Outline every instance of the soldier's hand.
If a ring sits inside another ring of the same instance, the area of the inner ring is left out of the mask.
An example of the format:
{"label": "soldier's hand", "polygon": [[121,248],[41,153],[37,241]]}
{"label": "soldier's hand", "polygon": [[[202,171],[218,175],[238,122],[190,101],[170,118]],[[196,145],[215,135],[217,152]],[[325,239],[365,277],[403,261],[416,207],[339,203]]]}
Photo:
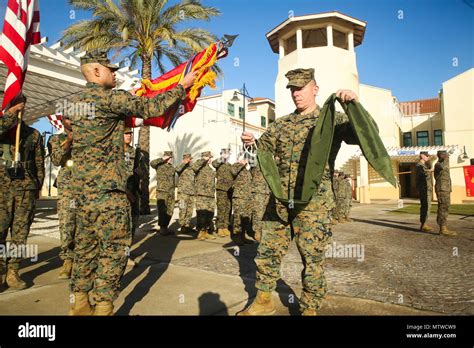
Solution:
{"label": "soldier's hand", "polygon": [[336,96],[341,99],[342,99],[343,102],[349,102],[353,100],[358,101],[358,97],[354,91],[350,90],[341,89],[336,92]]}
{"label": "soldier's hand", "polygon": [[245,131],[244,131],[241,136],[241,139],[245,146],[246,145],[253,145],[255,144],[255,140],[254,136],[251,132]]}
{"label": "soldier's hand", "polygon": [[194,71],[185,75],[183,79],[179,84],[180,84],[186,89],[187,89],[193,85],[198,75],[198,71]]}
{"label": "soldier's hand", "polygon": [[15,114],[21,110],[24,110],[25,104],[26,103],[22,102],[10,107],[7,111],[7,112]]}

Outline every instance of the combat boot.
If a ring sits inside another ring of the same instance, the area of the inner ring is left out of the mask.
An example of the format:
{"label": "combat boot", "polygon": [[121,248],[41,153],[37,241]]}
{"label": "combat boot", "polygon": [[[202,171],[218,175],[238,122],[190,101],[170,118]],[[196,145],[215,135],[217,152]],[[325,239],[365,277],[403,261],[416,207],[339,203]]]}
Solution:
{"label": "combat boot", "polygon": [[454,231],[448,230],[447,226],[440,226],[440,234],[447,236],[457,236],[457,233]]}
{"label": "combat boot", "polygon": [[6,282],[9,288],[13,289],[14,290],[21,290],[26,288],[27,284],[21,279],[19,275],[18,270],[9,268],[6,275]]}
{"label": "combat boot", "polygon": [[354,221],[350,218],[348,216],[345,220],[345,222],[352,222]]}
{"label": "combat boot", "polygon": [[425,224],[422,224],[420,228],[420,231],[423,232],[431,232],[434,230],[431,227]]}
{"label": "combat boot", "polygon": [[96,316],[112,316],[113,314],[113,308],[114,310],[113,303],[110,301],[101,301],[103,302],[98,302],[96,303],[93,315]]}
{"label": "combat boot", "polygon": [[65,260],[61,269],[58,276],[59,279],[70,279],[72,270],[72,260],[68,259],[66,260]]}
{"label": "combat boot", "polygon": [[205,238],[205,239],[214,240],[216,239],[215,235],[213,233],[207,232],[206,231]]}
{"label": "combat boot", "polygon": [[206,239],[207,231],[203,230],[200,230],[197,237],[198,240],[203,241]]}
{"label": "combat boot", "polygon": [[166,236],[170,234],[171,234],[171,233],[168,228],[167,226],[160,226],[160,231],[159,231],[161,235]]}
{"label": "combat boot", "polygon": [[71,316],[89,316],[93,314],[93,310],[90,304],[89,299],[88,293],[84,292],[74,292],[73,297],[74,295],[74,303],[69,312],[70,317]]}
{"label": "combat boot", "polygon": [[311,308],[305,308],[301,313],[302,316],[316,316],[317,314],[316,310]]}
{"label": "combat boot", "polygon": [[226,234],[224,229],[219,228],[217,232],[217,236],[221,238],[227,237],[226,236]]}
{"label": "combat boot", "polygon": [[227,228],[223,229],[223,230],[225,234],[225,236],[230,236],[231,234],[230,230]]}
{"label": "combat boot", "polygon": [[276,308],[273,301],[272,292],[265,292],[258,289],[257,295],[251,305],[241,312],[237,313],[238,316],[269,316],[275,314]]}

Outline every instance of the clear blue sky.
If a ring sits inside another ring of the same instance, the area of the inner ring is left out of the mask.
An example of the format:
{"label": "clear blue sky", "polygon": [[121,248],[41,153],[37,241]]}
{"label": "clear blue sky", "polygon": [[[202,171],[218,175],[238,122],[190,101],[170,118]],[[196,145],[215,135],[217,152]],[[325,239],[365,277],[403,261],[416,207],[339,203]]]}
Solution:
{"label": "clear blue sky", "polygon": [[[227,58],[221,61],[225,76],[225,88],[240,88],[244,82],[252,96],[274,98],[274,83],[277,71],[278,55],[272,52],[266,38],[265,34],[287,18],[289,11],[293,11],[295,16],[335,10],[367,22],[367,27],[363,43],[356,48],[359,76],[362,83],[389,89],[401,101],[416,99],[435,97],[443,82],[474,66],[474,0],[290,0],[202,0],[205,5],[217,7],[223,14],[209,22],[190,22],[190,26],[206,28],[219,36],[226,34],[240,34]],[[61,32],[74,21],[69,18],[71,8],[66,0],[40,0],[41,26],[41,35],[49,37],[49,44],[53,44],[61,35]],[[0,16],[4,15],[6,0],[0,0]],[[90,17],[88,13],[76,13],[76,20]],[[240,67],[233,67],[235,57],[239,57]],[[453,57],[458,59],[458,66],[453,66]],[[398,18],[400,9],[403,13],[403,19]],[[213,90],[205,90],[209,95]]]}

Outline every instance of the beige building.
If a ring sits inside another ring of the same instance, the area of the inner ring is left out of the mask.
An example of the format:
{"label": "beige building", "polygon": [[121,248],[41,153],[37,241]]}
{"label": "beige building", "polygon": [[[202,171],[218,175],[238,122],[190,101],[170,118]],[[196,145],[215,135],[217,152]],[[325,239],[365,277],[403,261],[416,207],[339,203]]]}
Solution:
{"label": "beige building", "polygon": [[287,81],[285,74],[290,70],[297,68],[314,68],[317,82],[320,88],[317,103],[322,106],[327,97],[339,89],[351,89],[357,93],[361,102],[378,124],[380,135],[392,160],[392,167],[398,178],[399,184],[395,189],[376,174],[361,155],[359,147],[343,144],[336,160],[336,167],[354,176],[354,197],[364,204],[374,201],[396,201],[401,198],[418,197],[414,184],[414,169],[420,151],[428,151],[434,158],[438,150],[445,149],[451,153],[450,161],[453,187],[452,203],[474,202],[474,197],[466,197],[462,167],[469,164],[468,154],[474,157],[474,109],[473,105],[474,85],[474,69],[469,70],[443,83],[440,95],[433,99],[399,102],[389,89],[360,84],[358,74],[355,47],[362,44],[366,27],[365,22],[337,12],[329,12],[289,18],[267,33],[267,38],[272,50],[279,55],[277,76],[275,82],[275,91],[276,117],[281,117],[293,111],[294,106],[289,92],[286,88]]}

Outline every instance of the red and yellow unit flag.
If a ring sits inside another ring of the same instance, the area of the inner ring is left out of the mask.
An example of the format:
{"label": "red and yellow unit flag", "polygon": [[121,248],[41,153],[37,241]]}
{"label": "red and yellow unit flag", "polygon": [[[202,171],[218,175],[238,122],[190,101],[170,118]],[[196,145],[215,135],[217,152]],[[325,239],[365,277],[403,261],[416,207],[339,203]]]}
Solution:
{"label": "red and yellow unit flag", "polygon": [[[151,98],[161,93],[163,93],[177,86],[187,73],[194,71],[198,71],[199,73],[192,87],[187,90],[186,98],[176,105],[170,108],[161,116],[148,119],[143,121],[143,125],[148,126],[154,126],[169,130],[173,128],[178,118],[184,114],[193,110],[200,95],[202,90],[206,85],[215,88],[215,80],[217,76],[215,72],[210,69],[220,57],[219,52],[219,43],[212,43],[209,47],[198,53],[191,59],[186,62],[181,64],[172,70],[153,80],[146,79],[142,81],[140,88],[132,92],[136,95]],[[126,121],[127,126],[138,126],[137,118],[133,117]]]}
{"label": "red and yellow unit flag", "polygon": [[469,197],[474,197],[474,165],[469,165],[471,166],[463,166],[463,170],[464,174],[466,189],[466,196]]}

